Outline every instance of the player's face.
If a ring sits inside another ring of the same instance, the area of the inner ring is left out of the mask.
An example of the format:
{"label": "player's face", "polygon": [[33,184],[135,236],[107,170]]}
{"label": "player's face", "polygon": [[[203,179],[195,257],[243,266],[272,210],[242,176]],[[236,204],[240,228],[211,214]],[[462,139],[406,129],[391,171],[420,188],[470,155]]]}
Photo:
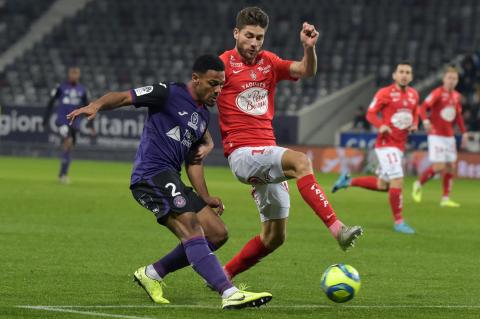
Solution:
{"label": "player's face", "polygon": [[256,26],[248,25],[241,29],[235,28],[234,31],[234,37],[236,40],[236,48],[239,53],[243,58],[249,62],[253,61],[262,48],[264,40],[266,30],[260,26]]}
{"label": "player's face", "polygon": [[393,74],[393,79],[397,85],[401,87],[402,88],[404,88],[410,84],[410,83],[413,79],[413,75],[412,66],[408,65],[401,64],[397,66],[397,68]]}
{"label": "player's face", "polygon": [[216,102],[217,98],[220,93],[225,81],[225,71],[220,71],[208,70],[207,72],[202,74],[194,73],[192,77],[195,84],[195,93],[199,102],[208,106],[214,106]]}
{"label": "player's face", "polygon": [[443,80],[444,87],[446,88],[446,89],[451,91],[452,90],[457,86],[459,80],[458,73],[454,72],[448,72],[444,75]]}
{"label": "player's face", "polygon": [[69,82],[73,83],[77,83],[79,81],[81,73],[79,68],[70,68],[68,71],[68,78]]}

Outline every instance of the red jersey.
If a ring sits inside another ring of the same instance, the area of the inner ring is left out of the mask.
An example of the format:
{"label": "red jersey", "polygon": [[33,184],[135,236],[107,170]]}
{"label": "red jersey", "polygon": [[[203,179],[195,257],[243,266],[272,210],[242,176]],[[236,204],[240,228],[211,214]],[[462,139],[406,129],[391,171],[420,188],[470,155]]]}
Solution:
{"label": "red jersey", "polygon": [[[454,136],[454,130],[453,126],[455,121],[462,133],[466,132],[462,115],[461,98],[460,93],[454,90],[450,92],[441,86],[433,90],[425,100],[420,109],[420,115],[423,120],[429,119],[431,124],[431,130],[428,135],[436,135],[449,137]],[[427,117],[427,110],[430,110],[430,115]]]}
{"label": "red jersey", "polygon": [[220,57],[225,65],[225,83],[217,101],[219,116],[220,127],[225,156],[229,156],[236,148],[247,146],[267,146],[276,145],[272,124],[274,113],[274,96],[277,83],[282,80],[297,80],[290,76],[290,66],[293,61],[285,60],[268,51],[261,51],[257,56],[253,64],[248,66],[236,50],[232,49],[223,53]]}
{"label": "red jersey", "polygon": [[[382,125],[386,125],[391,128],[392,132],[388,134],[378,134],[375,147],[396,147],[402,151],[404,150],[410,127],[418,125],[418,112],[419,96],[417,91],[409,86],[406,90],[399,89],[395,84],[379,89],[370,105],[366,116],[368,121],[373,125],[378,128]],[[377,117],[380,111],[381,118]]]}

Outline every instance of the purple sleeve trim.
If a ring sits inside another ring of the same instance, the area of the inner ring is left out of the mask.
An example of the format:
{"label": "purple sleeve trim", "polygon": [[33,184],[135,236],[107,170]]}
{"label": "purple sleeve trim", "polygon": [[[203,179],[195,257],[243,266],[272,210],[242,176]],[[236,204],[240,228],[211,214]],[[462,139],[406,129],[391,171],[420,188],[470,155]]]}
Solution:
{"label": "purple sleeve trim", "polygon": [[130,93],[131,98],[132,102],[132,105],[137,106],[135,105],[136,101],[136,96],[133,89],[129,91]]}

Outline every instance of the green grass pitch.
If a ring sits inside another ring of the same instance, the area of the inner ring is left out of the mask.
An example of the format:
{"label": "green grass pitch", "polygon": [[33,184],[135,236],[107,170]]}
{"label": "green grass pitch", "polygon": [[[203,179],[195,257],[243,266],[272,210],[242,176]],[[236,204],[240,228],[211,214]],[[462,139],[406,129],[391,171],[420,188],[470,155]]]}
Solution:
{"label": "green grass pitch", "polygon": [[[439,180],[434,180],[425,186],[423,204],[414,204],[410,198],[411,178],[407,178],[404,194],[404,217],[419,232],[412,236],[397,234],[392,231],[392,220],[386,194],[358,189],[341,190],[333,196],[329,191],[336,175],[318,175],[318,180],[324,187],[339,216],[345,223],[364,225],[365,234],[354,249],[347,253],[342,252],[321,222],[302,201],[294,182],[290,184],[292,203],[286,244],[253,268],[235,279],[235,283],[247,283],[252,291],[269,291],[275,296],[266,308],[232,311],[221,311],[219,296],[207,289],[200,278],[189,268],[167,276],[166,296],[173,305],[155,306],[142,290],[132,282],[132,273],[138,267],[154,261],[172,248],[178,242],[167,230],[156,224],[152,214],[138,205],[128,191],[131,163],[74,161],[71,168],[72,185],[64,186],[57,183],[58,160],[50,159],[31,159],[0,157],[0,318],[274,318],[480,318],[480,186],[480,182],[471,180],[455,180],[452,198],[463,205],[458,209],[439,208],[441,186]],[[259,217],[249,193],[249,187],[236,181],[227,168],[208,167],[206,173],[211,193],[222,198],[226,206],[223,219],[229,227],[230,240],[217,254],[224,263],[259,231]],[[324,269],[332,263],[349,263],[359,271],[362,281],[360,293],[351,302],[341,305],[334,304],[325,297],[320,287],[320,278]],[[45,306],[37,309],[17,306]]]}

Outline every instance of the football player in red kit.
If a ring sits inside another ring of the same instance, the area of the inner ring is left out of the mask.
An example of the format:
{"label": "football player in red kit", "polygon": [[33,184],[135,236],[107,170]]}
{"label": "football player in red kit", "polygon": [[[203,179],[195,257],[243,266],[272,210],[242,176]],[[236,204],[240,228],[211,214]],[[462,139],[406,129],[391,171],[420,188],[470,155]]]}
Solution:
{"label": "football player in red kit", "polygon": [[[405,222],[402,215],[403,203],[402,195],[403,181],[403,168],[402,163],[403,153],[409,132],[417,129],[418,123],[418,107],[419,97],[418,92],[408,85],[413,79],[412,65],[407,62],[400,62],[396,66],[393,76],[394,83],[379,90],[370,105],[367,114],[367,120],[378,129],[378,135],[375,147],[375,151],[379,163],[378,176],[367,176],[352,178],[347,174],[342,174],[336,182],[332,190],[333,193],[342,188],[352,187],[360,187],[372,190],[388,192],[389,200],[394,220],[394,230],[401,233],[410,234],[415,233],[414,229]],[[377,116],[380,112],[381,117]]]}
{"label": "football player in red kit", "polygon": [[461,95],[455,88],[459,79],[458,71],[452,67],[448,67],[444,73],[442,86],[438,87],[431,92],[422,105],[420,109],[420,115],[423,124],[428,134],[428,140],[429,160],[432,165],[425,170],[413,185],[412,197],[415,202],[421,202],[422,196],[422,185],[432,178],[438,173],[443,173],[443,195],[439,205],[442,207],[458,207],[461,205],[449,199],[449,196],[453,182],[453,177],[457,155],[456,143],[454,135],[454,124],[456,124],[462,134],[462,142],[465,143],[468,136],[465,127],[462,115],[461,99]]}
{"label": "football player in red kit", "polygon": [[325,194],[317,182],[310,162],[305,154],[277,146],[272,125],[274,113],[274,96],[277,82],[284,80],[295,81],[299,79],[314,76],[317,68],[317,60],[315,50],[318,34],[314,26],[305,22],[300,32],[300,40],[304,50],[304,55],[301,61],[284,60],[273,53],[262,49],[265,35],[268,25],[268,15],[258,7],[246,7],[238,13],[233,34],[236,42],[235,48],[225,52],[220,56],[226,67],[226,81],[217,101],[224,153],[228,160],[233,173],[240,182],[254,186],[252,194],[258,208],[262,225],[260,234],[252,238],[224,267],[226,274],[231,278],[251,267],[283,244],[286,234],[286,228],[290,205],[287,179],[296,179],[298,188],[304,200],[322,220],[344,251],[353,245],[356,238],[363,233],[360,226],[346,226],[338,219]]}

